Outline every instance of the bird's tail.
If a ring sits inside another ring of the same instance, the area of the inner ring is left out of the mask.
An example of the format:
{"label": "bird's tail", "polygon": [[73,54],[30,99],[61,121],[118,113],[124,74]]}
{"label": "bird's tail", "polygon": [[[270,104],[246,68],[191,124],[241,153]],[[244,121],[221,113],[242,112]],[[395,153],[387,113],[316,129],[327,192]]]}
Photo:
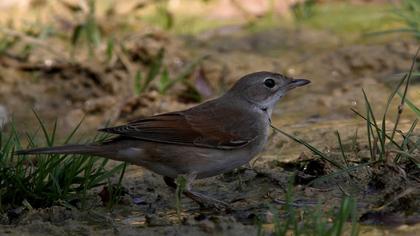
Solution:
{"label": "bird's tail", "polygon": [[20,155],[41,154],[80,154],[95,155],[102,156],[104,151],[102,146],[98,145],[93,145],[88,144],[84,145],[68,145],[52,147],[46,147],[29,149],[16,151],[15,154]]}

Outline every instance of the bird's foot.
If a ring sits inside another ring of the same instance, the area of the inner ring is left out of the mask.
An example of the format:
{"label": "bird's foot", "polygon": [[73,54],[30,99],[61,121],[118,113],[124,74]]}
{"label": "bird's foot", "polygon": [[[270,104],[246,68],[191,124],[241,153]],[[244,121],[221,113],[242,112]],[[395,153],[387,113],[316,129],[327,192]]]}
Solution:
{"label": "bird's foot", "polygon": [[[211,208],[219,210],[231,210],[230,206],[226,203],[217,199],[207,196],[201,193],[197,192],[191,190],[191,185],[195,177],[195,175],[193,174],[186,177],[187,182],[186,185],[184,190],[183,188],[183,194],[192,200],[200,205],[200,207],[207,208]],[[164,177],[164,180],[167,185],[172,188],[175,189],[177,188],[177,183],[176,185],[174,178]]]}
{"label": "bird's foot", "polygon": [[200,205],[200,207],[207,208],[214,208],[218,210],[229,210],[231,209],[228,203],[222,201],[208,196],[201,193],[189,190],[185,190],[184,192],[184,196],[185,195]]}

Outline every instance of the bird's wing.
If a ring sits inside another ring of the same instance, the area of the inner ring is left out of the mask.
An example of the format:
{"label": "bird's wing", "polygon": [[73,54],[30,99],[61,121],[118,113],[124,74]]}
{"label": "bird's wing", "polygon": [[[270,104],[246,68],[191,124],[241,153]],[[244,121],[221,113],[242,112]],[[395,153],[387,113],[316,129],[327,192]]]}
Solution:
{"label": "bird's wing", "polygon": [[[99,131],[122,135],[119,137],[126,137],[150,141],[183,145],[222,149],[237,149],[243,147],[256,138],[255,132],[245,132],[238,126],[243,125],[247,128],[250,127],[241,121],[245,119],[238,114],[228,109],[222,113],[213,111],[210,105],[210,109],[202,108],[200,110],[194,109],[178,112],[168,113],[157,115],[142,119],[136,120],[125,125],[101,129]],[[229,116],[234,117],[229,119]]]}

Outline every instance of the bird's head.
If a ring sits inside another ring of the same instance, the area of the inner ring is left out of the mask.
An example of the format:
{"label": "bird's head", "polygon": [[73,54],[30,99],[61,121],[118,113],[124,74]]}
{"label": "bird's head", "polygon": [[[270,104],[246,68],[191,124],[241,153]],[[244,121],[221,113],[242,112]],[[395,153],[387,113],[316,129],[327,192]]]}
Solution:
{"label": "bird's head", "polygon": [[228,93],[246,100],[262,109],[272,109],[275,105],[288,91],[297,87],[303,86],[310,83],[310,80],[300,79],[293,79],[278,73],[268,72],[262,71],[264,72],[257,72],[249,74],[244,76],[238,81],[234,85],[228,92]]}

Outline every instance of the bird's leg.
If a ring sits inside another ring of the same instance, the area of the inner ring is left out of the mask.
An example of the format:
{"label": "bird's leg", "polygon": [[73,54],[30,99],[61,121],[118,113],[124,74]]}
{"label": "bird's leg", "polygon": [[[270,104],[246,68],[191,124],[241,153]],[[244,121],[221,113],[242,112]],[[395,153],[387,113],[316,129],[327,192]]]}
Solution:
{"label": "bird's leg", "polygon": [[174,189],[176,189],[177,186],[174,179],[166,176],[163,177],[163,178],[166,185],[171,188]]}
{"label": "bird's leg", "polygon": [[[230,209],[229,205],[226,203],[222,201],[210,197],[198,192],[192,191],[192,184],[196,177],[195,173],[186,176],[187,183],[186,184],[186,188],[183,190],[183,194],[194,201],[200,205],[200,207],[209,207],[207,208],[214,207],[220,209],[224,208],[226,209]],[[169,177],[164,176],[164,181],[167,185],[168,186],[174,189],[178,188],[176,183],[174,179]]]}

